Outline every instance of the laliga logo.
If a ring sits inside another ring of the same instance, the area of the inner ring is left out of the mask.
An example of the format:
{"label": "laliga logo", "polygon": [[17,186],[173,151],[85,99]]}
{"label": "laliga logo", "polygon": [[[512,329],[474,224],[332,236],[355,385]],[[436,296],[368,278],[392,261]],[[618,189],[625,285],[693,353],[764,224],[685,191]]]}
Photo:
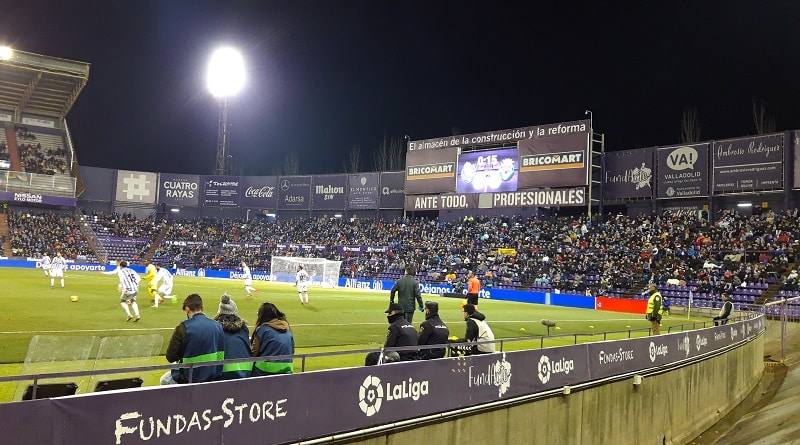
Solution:
{"label": "laliga logo", "polygon": [[362,383],[359,389],[359,407],[363,413],[369,417],[379,412],[385,395],[387,402],[402,399],[411,399],[417,402],[421,397],[429,394],[429,383],[427,380],[414,382],[411,378],[398,384],[387,382],[384,391],[381,380],[377,377],[368,375]]}
{"label": "laliga logo", "polygon": [[369,417],[379,412],[383,399],[383,390],[381,386],[381,381],[379,378],[370,375],[365,378],[359,389],[359,407],[363,413]]}
{"label": "laliga logo", "polygon": [[574,360],[568,360],[562,357],[559,361],[551,362],[548,356],[544,355],[540,358],[538,365],[538,379],[545,385],[550,379],[552,374],[560,373],[569,374],[570,371],[574,369]]}
{"label": "laliga logo", "polygon": [[668,353],[668,347],[663,344],[656,346],[651,340],[649,347],[649,357],[652,363],[654,362],[658,356],[666,356]]}
{"label": "laliga logo", "polygon": [[701,347],[707,346],[707,338],[699,335],[697,335],[695,345],[697,350],[700,351]]}
{"label": "laliga logo", "polygon": [[667,157],[667,166],[673,170],[677,170],[694,169],[694,165],[698,157],[698,151],[692,147],[684,146],[685,147],[680,147],[670,153]]}

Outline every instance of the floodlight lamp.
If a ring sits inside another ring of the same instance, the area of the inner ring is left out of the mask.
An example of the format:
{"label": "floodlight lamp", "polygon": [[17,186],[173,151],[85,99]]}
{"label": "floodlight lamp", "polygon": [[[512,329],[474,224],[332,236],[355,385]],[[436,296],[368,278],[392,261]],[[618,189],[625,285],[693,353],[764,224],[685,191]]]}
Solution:
{"label": "floodlight lamp", "polygon": [[13,55],[13,51],[10,47],[6,46],[0,46],[0,60],[10,60]]}
{"label": "floodlight lamp", "polygon": [[214,97],[227,97],[232,96],[239,92],[243,86],[245,81],[245,74],[243,58],[237,50],[230,48],[220,48],[213,53],[208,66],[207,77],[207,82],[209,90]]}
{"label": "floodlight lamp", "polygon": [[752,207],[752,203],[741,202],[743,203],[737,203],[737,207],[744,208]]}

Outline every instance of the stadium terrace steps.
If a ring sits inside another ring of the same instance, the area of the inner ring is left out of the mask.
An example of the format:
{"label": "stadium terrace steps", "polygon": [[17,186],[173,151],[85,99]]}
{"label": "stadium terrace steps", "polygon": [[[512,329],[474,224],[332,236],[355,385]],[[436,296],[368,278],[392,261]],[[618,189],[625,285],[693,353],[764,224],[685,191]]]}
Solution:
{"label": "stadium terrace steps", "polygon": [[160,231],[153,239],[150,244],[150,247],[144,255],[144,261],[147,262],[151,261],[162,242],[166,237],[170,230],[171,225],[168,221],[168,223],[164,225]]}

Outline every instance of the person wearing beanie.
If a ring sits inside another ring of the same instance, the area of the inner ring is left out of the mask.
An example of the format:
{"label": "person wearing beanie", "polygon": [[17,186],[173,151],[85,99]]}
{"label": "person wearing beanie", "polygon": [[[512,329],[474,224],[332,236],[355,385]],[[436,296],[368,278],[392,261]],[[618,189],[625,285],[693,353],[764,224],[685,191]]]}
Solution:
{"label": "person wearing beanie", "polygon": [[[420,326],[418,341],[419,346],[430,345],[447,344],[449,335],[449,330],[446,324],[440,318],[438,314],[439,307],[437,302],[433,301],[425,301],[425,320]],[[429,359],[442,358],[445,356],[446,348],[433,348],[429,349],[420,349],[420,358],[425,360]]]}
{"label": "person wearing beanie", "polygon": [[[249,331],[246,321],[242,319],[238,316],[238,309],[236,304],[229,295],[225,294],[221,296],[218,312],[214,319],[222,325],[224,336],[225,351],[224,360],[251,358]],[[253,362],[237,362],[223,364],[222,375],[222,380],[250,377],[252,373]]]}
{"label": "person wearing beanie", "polygon": [[[265,357],[294,355],[295,345],[290,326],[284,313],[279,310],[273,303],[265,302],[259,308],[255,329],[250,342],[250,349],[253,357]],[[270,361],[258,361],[254,363],[252,376],[260,376],[293,373],[293,360],[290,358]]]}

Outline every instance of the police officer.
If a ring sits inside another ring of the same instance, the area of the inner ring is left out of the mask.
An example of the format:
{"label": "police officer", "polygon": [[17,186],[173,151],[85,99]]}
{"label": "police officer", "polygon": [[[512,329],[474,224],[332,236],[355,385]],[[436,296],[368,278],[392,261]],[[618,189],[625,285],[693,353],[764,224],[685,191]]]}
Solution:
{"label": "police officer", "polygon": [[[420,326],[418,345],[429,345],[446,344],[449,336],[449,330],[446,324],[440,318],[438,314],[438,303],[434,301],[427,301],[425,304],[425,320]],[[441,358],[445,356],[446,348],[432,348],[430,349],[421,349],[419,354],[421,359],[430,359]]]}
{"label": "police officer", "polygon": [[[389,324],[384,348],[408,346],[418,346],[418,332],[411,323],[406,320],[404,307],[397,303],[391,303],[386,311]],[[417,349],[410,350],[397,351],[402,361],[415,360],[419,358]],[[380,357],[380,352],[370,352],[365,359],[365,365],[368,366],[377,364]]]}

